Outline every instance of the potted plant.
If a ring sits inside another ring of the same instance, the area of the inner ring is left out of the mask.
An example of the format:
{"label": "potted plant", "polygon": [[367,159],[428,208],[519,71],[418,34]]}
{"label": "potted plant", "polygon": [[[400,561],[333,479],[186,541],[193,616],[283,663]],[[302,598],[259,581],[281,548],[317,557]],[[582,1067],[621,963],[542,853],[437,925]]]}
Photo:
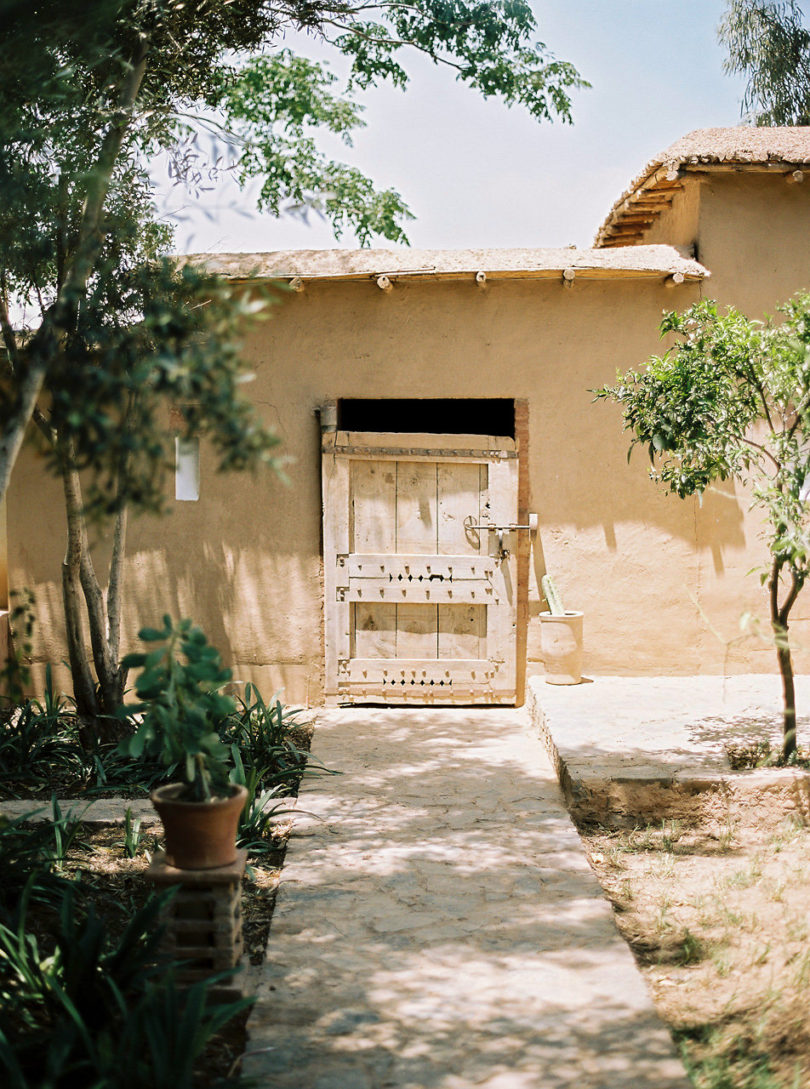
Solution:
{"label": "potted plant", "polygon": [[544,575],[541,580],[542,591],[548,605],[548,612],[540,612],[541,634],[541,652],[544,663],[546,683],[564,685],[580,684],[582,679],[583,633],[583,613],[565,610],[555,585],[550,576]]}
{"label": "potted plant", "polygon": [[236,860],[236,829],[247,795],[245,787],[229,782],[228,751],[217,729],[235,709],[234,702],[220,690],[231,678],[231,671],[223,668],[218,650],[209,644],[205,635],[187,619],[176,623],[166,614],[162,629],[146,628],[139,632],[140,639],[155,646],[150,652],[129,654],[123,661],[125,667],[142,669],[135,688],[141,702],[126,712],[142,716],[135,734],[121,743],[122,750],[135,758],[143,754],[158,757],[167,768],[178,768],[183,779],[158,788],[149,795],[164,825],[167,863],[181,869],[207,869],[229,865]]}

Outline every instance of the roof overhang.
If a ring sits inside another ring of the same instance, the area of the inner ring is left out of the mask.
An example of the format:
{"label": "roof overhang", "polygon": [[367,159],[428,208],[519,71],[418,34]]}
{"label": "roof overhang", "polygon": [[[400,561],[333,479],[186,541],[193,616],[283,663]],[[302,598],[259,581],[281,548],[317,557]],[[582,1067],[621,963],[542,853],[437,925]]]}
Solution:
{"label": "roof overhang", "polygon": [[639,245],[656,218],[671,205],[677,193],[682,190],[686,177],[724,173],[765,173],[784,176],[789,182],[803,181],[805,169],[810,165],[810,127],[758,128],[741,126],[734,128],[695,130],[654,158],[615,203],[596,235],[595,245],[598,249]]}

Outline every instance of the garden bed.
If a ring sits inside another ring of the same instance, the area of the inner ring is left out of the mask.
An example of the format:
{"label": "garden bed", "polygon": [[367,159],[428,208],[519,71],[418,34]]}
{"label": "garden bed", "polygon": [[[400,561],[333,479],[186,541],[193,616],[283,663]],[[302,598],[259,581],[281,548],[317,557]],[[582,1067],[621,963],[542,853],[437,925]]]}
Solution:
{"label": "garden bed", "polygon": [[[158,950],[159,911],[170,890],[155,889],[143,873],[160,845],[162,827],[150,808],[129,800],[144,797],[159,779],[176,779],[178,770],[142,754],[130,754],[112,743],[87,746],[75,717],[59,701],[29,702],[0,715],[0,803],[0,1012],[0,1082],[15,1089],[44,1084],[63,1089],[91,1083],[106,1089],[133,1089],[153,1082],[185,1089],[212,1086],[238,1075],[256,968],[263,960],[295,794],[308,757],[312,727],[275,701],[267,705],[252,686],[248,686],[217,725],[226,771],[246,788],[248,798],[237,832],[238,846],[248,849],[248,868],[241,892],[245,1000],[236,1001],[229,986],[211,989],[206,982],[183,988],[175,965]],[[88,807],[83,803],[111,795],[115,800]],[[131,737],[135,722],[124,726]]]}
{"label": "garden bed", "polygon": [[634,952],[662,1019],[670,1026],[697,1089],[799,1089],[810,1084],[810,1020],[807,1013],[807,991],[810,980],[810,914],[808,910],[808,879],[810,875],[810,830],[800,814],[761,807],[753,794],[745,808],[736,797],[734,808],[718,815],[697,807],[693,818],[665,819],[618,829],[581,819],[579,827],[591,864],[614,907],[617,925]]}
{"label": "garden bed", "polygon": [[[92,824],[69,825],[70,843],[55,868],[56,875],[72,883],[81,899],[83,913],[92,910],[102,922],[110,945],[120,941],[131,919],[143,908],[155,888],[144,877],[150,858],[160,847],[160,826],[156,826],[139,835],[127,834],[123,825]],[[244,940],[243,973],[249,980],[251,967],[263,964],[279,879],[291,823],[288,818],[278,820],[259,854],[253,854],[242,887],[243,936]],[[238,1073],[246,1038],[247,1008],[230,1020],[208,1043],[195,1065],[194,1085],[204,1089]],[[55,920],[52,908],[47,903],[31,902],[26,917],[26,931],[35,937],[42,951],[47,952],[51,947]],[[7,1007],[7,1016],[14,1012]]]}

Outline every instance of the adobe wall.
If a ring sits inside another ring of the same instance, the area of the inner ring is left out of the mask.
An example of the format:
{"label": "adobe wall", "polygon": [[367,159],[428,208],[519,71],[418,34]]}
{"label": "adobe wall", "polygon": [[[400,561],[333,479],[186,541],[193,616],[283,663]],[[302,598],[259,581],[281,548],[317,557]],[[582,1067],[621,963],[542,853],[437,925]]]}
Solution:
{"label": "adobe wall", "polygon": [[700,211],[698,237],[698,259],[711,270],[712,276],[703,287],[707,295],[734,306],[750,317],[762,317],[767,313],[776,315],[776,307],[801,289],[810,290],[810,178],[799,184],[787,182],[784,175],[750,174],[711,174],[701,185]]}
{"label": "adobe wall", "polygon": [[644,234],[644,244],[666,244],[678,247],[692,255],[692,249],[698,237],[701,189],[701,181],[692,175],[686,175],[682,189],[677,191],[670,206],[659,214]]}
{"label": "adobe wall", "polygon": [[[266,695],[282,687],[288,700],[318,703],[323,685],[321,553],[320,439],[315,409],[327,399],[368,397],[515,397],[529,401],[531,508],[541,515],[535,566],[552,571],[569,607],[585,610],[586,672],[619,674],[772,671],[774,655],[768,643],[739,639],[739,617],[747,611],[762,613],[760,584],[746,574],[760,559],[756,526],[746,513],[747,500],[732,489],[705,497],[703,505],[665,497],[649,482],[644,457],[639,451],[627,466],[627,442],[616,407],[592,403],[591,388],[614,380],[617,369],[639,364],[661,348],[656,329],[663,309],[686,307],[700,295],[698,285],[666,286],[656,280],[577,281],[568,289],[556,281],[494,280],[483,290],[468,282],[402,283],[386,294],[370,282],[310,283],[249,337],[245,354],[256,375],[253,392],[266,420],[277,427],[290,458],[288,486],[267,474],[217,476],[207,451],[203,451],[200,501],[170,504],[171,514],[160,521],[144,517],[131,524],[127,581],[127,641],[164,612],[195,617],[233,665],[237,678],[258,681]],[[44,482],[29,450],[19,464],[9,502],[9,536],[12,582],[36,590],[39,615],[39,661],[64,659],[59,581],[63,544],[61,499],[55,482]],[[529,639],[529,658],[538,654],[534,619]],[[535,617],[541,605],[534,585],[530,613]]]}

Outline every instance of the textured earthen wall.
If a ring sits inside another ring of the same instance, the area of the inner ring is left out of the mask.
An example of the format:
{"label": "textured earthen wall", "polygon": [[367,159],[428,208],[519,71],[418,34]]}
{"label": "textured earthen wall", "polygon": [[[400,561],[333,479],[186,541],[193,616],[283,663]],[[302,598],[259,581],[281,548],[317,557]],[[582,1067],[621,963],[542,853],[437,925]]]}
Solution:
{"label": "textured earthen wall", "polygon": [[[165,612],[193,616],[223,650],[239,678],[257,680],[267,693],[283,687],[288,700],[318,702],[322,688],[322,629],[320,451],[316,406],[338,397],[511,397],[525,399],[528,407],[530,508],[539,512],[541,530],[533,562],[528,647],[530,662],[537,657],[538,580],[545,566],[554,574],[569,607],[586,611],[586,671],[614,673],[686,673],[773,668],[771,649],[752,640],[734,646],[740,615],[761,605],[758,581],[744,576],[761,554],[745,498],[732,492],[707,496],[702,505],[662,497],[649,481],[642,453],[626,464],[627,443],[616,407],[592,403],[591,388],[613,380],[617,369],[640,363],[660,347],[656,329],[663,309],[688,306],[700,293],[696,284],[669,288],[657,281],[576,281],[571,289],[550,281],[494,281],[483,291],[469,283],[399,284],[387,294],[371,283],[308,284],[250,337],[245,351],[256,376],[253,392],[265,418],[277,426],[290,458],[288,487],[268,475],[218,476],[203,450],[200,501],[169,504],[172,512],[164,520],[140,519],[131,526],[128,571],[127,639]],[[57,662],[64,658],[59,585],[63,517],[57,484],[42,481],[40,466],[28,452],[20,464],[8,504],[12,581],[36,590],[40,624],[39,657]]]}
{"label": "textured earthen wall", "polygon": [[737,308],[752,317],[775,312],[776,307],[800,289],[810,290],[810,176],[802,183],[789,183],[783,175],[737,173],[711,175],[701,186],[699,236],[699,258],[713,273],[704,286],[705,294]]}

